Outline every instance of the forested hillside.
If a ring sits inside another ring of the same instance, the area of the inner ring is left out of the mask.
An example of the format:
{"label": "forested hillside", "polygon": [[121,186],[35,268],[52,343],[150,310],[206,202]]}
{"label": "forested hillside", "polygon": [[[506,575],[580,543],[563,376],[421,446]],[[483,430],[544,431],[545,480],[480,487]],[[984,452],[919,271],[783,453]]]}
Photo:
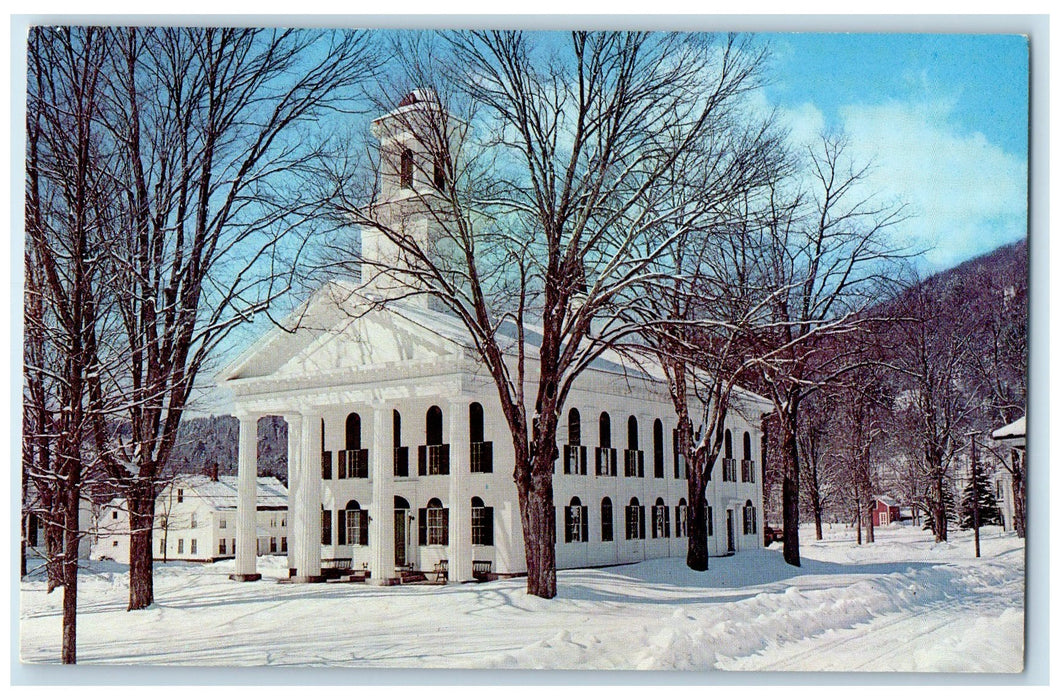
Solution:
{"label": "forested hillside", "polygon": [[[231,416],[210,416],[189,419],[182,422],[169,465],[169,472],[174,473],[200,472],[216,462],[219,474],[237,474],[238,420]],[[285,421],[280,416],[265,416],[258,422],[258,470],[260,475],[274,475],[287,484],[287,429]]]}

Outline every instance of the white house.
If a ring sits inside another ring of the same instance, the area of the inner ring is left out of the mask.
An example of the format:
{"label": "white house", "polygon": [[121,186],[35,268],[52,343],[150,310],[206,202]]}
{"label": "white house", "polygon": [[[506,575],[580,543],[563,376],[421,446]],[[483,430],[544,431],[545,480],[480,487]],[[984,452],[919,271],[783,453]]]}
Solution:
{"label": "white house", "polygon": [[[991,432],[991,438],[1001,446],[1010,450],[1009,458],[1012,463],[1026,465],[1026,416]],[[1008,469],[1000,468],[994,473],[993,482],[998,506],[1001,513],[1003,525],[1006,530],[1014,530],[1014,495],[1012,479],[1012,474]]]}
{"label": "white house", "polygon": [[[179,474],[158,494],[152,535],[155,560],[210,561],[235,557],[236,535],[237,479],[233,476],[214,475]],[[287,554],[287,489],[274,477],[258,477],[256,488],[257,497],[254,551],[258,554]],[[96,559],[111,559],[121,563],[129,563],[129,521],[124,499],[115,499],[101,509],[92,557]]]}
{"label": "white house", "polygon": [[[513,480],[513,447],[494,384],[475,357],[467,331],[456,318],[428,308],[423,296],[394,300],[394,292],[409,291],[402,279],[366,275],[367,285],[332,281],[313,295],[298,312],[299,328],[294,334],[276,328],[257,341],[217,376],[231,392],[240,427],[236,580],[258,579],[254,558],[241,555],[255,536],[251,514],[256,497],[256,422],[263,415],[283,415],[288,425],[289,510],[291,517],[289,564],[292,581],[320,581],[322,571],[337,565],[368,570],[372,583],[393,583],[403,570],[431,571],[444,561],[451,581],[466,581],[483,574],[515,575],[526,571],[517,493]],[[554,483],[558,568],[617,564],[685,554],[687,547],[687,487],[683,461],[674,448],[675,416],[661,371],[633,367],[616,353],[605,354],[581,375],[563,408]],[[719,555],[762,546],[761,416],[769,407],[761,397],[737,390],[727,427],[724,458],[708,488],[710,553]],[[409,197],[425,169],[404,164],[381,172],[382,210]],[[390,113],[372,124],[384,150],[402,152],[402,161],[418,157]],[[383,260],[395,254],[386,240],[365,231],[364,251]],[[405,211],[404,226],[429,237],[431,223]]]}

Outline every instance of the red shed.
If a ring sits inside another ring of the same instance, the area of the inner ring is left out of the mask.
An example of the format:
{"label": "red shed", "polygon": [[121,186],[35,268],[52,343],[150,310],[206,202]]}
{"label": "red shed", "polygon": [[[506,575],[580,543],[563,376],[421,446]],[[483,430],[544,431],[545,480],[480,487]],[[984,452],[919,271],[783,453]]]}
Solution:
{"label": "red shed", "polygon": [[872,503],[872,511],[873,525],[877,527],[899,521],[900,517],[899,506],[890,497],[884,496],[874,496]]}

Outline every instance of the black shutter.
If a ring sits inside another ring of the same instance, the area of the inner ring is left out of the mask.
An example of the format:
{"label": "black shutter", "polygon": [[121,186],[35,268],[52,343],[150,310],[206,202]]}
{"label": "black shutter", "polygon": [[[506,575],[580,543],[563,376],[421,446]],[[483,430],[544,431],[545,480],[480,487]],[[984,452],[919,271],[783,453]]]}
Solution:
{"label": "black shutter", "polygon": [[449,509],[447,508],[442,509],[442,540],[441,544],[445,545],[449,545]]}
{"label": "black shutter", "polygon": [[586,505],[582,505],[581,508],[581,527],[580,540],[583,542],[588,542],[588,509]]}
{"label": "black shutter", "polygon": [[367,510],[362,510],[360,513],[360,517],[359,536],[360,540],[359,544],[364,545],[368,545],[368,531],[369,519]]}
{"label": "black shutter", "polygon": [[418,512],[419,524],[419,544],[422,546],[427,544],[427,508],[420,508]]}
{"label": "black shutter", "polygon": [[482,545],[493,546],[493,507],[487,507],[482,509],[483,511],[483,540]]}
{"label": "black shutter", "polygon": [[330,510],[321,510],[322,520],[322,545],[332,545],[332,516]]}
{"label": "black shutter", "polygon": [[639,510],[639,516],[640,514],[639,523],[640,527],[639,536],[640,539],[645,539],[645,507],[640,505]]}
{"label": "black shutter", "polygon": [[572,508],[568,506],[564,508],[564,542],[569,544],[572,540]]}
{"label": "black shutter", "polygon": [[338,539],[337,541],[339,545],[343,545],[347,544],[346,539],[346,522],[347,512],[344,510],[338,510]]}
{"label": "black shutter", "polygon": [[421,444],[418,448],[418,474],[424,477],[427,473],[427,447]]}
{"label": "black shutter", "polygon": [[652,535],[653,539],[659,537],[658,528],[658,524],[657,520],[658,516],[658,506],[653,506],[652,511]]}

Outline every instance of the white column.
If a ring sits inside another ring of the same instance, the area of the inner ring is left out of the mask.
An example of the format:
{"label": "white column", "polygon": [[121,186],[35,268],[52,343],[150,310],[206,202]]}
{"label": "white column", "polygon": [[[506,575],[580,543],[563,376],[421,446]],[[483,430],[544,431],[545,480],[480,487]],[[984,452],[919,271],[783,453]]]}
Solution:
{"label": "white column", "polygon": [[301,511],[302,472],[301,465],[301,445],[302,418],[300,414],[288,414],[283,416],[287,424],[288,435],[287,444],[288,492],[288,566],[292,575],[302,575],[304,567],[301,529],[303,518]]}
{"label": "white column", "polygon": [[450,447],[449,504],[449,580],[455,582],[472,580],[471,526],[470,519],[471,512],[469,488],[470,477],[469,402],[462,399],[448,402],[446,419],[448,428],[447,441]]}
{"label": "white column", "polygon": [[260,575],[256,571],[257,490],[257,426],[258,416],[254,414],[239,415],[238,472],[238,493],[236,531],[235,574],[230,577],[234,580],[247,581],[260,579]]}
{"label": "white column", "polygon": [[372,483],[372,502],[370,508],[369,538],[371,582],[382,586],[395,575],[394,528],[393,502],[394,494],[394,462],[392,408],[383,404],[377,404],[373,406],[372,441],[370,454]]}
{"label": "white column", "polygon": [[302,419],[300,449],[300,487],[298,495],[299,510],[302,517],[299,534],[301,557],[298,569],[299,577],[308,580],[320,577],[321,571],[321,449],[321,416],[313,414],[303,414]]}

